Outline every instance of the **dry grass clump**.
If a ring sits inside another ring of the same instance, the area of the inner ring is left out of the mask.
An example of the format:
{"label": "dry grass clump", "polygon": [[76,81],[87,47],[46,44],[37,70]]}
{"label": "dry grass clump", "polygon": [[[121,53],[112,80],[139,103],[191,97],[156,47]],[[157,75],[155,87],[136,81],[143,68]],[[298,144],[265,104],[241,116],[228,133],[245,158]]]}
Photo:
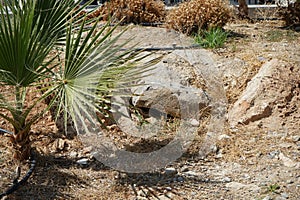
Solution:
{"label": "dry grass clump", "polygon": [[120,20],[124,18],[123,23],[132,23],[136,24],[145,23],[154,23],[161,22],[165,19],[166,12],[164,3],[160,0],[112,0],[105,3],[100,9],[98,13],[102,15],[104,20],[108,20],[112,16],[118,20]]}
{"label": "dry grass clump", "polygon": [[172,9],[166,17],[167,27],[181,32],[189,35],[195,33],[197,33],[199,29],[207,29],[213,27],[223,27],[231,18],[231,10],[227,1],[221,0],[193,0],[181,3],[177,8]]}
{"label": "dry grass clump", "polygon": [[287,26],[300,26],[300,0],[295,1],[297,2],[291,3],[289,2],[287,6],[288,7],[286,7],[279,5],[280,8],[279,13],[279,14],[282,18]]}

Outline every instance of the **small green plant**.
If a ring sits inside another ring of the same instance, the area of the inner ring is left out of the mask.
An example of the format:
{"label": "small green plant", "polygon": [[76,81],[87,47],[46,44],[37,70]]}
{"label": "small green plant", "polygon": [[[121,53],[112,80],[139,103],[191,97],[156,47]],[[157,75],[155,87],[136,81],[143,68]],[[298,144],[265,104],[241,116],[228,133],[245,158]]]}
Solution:
{"label": "small green plant", "polygon": [[201,30],[195,37],[195,42],[205,48],[219,48],[223,46],[224,46],[225,41],[227,40],[228,34],[227,32],[218,27],[214,28],[210,28],[209,30]]}
{"label": "small green plant", "polygon": [[272,42],[277,42],[281,41],[283,37],[283,33],[281,31],[277,30],[271,30],[267,32],[266,33],[266,39]]}
{"label": "small green plant", "polygon": [[272,184],[268,186],[268,191],[274,193],[276,193],[277,190],[281,188],[280,187],[277,183],[273,184]]}

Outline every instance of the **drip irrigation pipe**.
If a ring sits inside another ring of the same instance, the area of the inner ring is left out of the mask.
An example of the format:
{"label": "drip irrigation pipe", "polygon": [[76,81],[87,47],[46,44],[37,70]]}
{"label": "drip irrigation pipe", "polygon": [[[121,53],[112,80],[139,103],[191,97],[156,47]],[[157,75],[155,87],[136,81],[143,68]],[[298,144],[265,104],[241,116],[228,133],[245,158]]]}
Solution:
{"label": "drip irrigation pipe", "polygon": [[[13,180],[13,185],[4,192],[0,194],[0,199],[1,199],[6,196],[11,194],[17,190],[18,189],[29,179],[33,172],[36,166],[36,160],[33,152],[32,151],[29,159],[30,163],[30,167],[26,174],[25,175],[21,180],[18,180],[18,177]],[[3,131],[3,129],[0,130],[1,131]],[[7,132],[6,130],[5,132]]]}
{"label": "drip irrigation pipe", "polygon": [[7,133],[12,135],[13,133],[4,129],[1,129],[0,127],[0,133],[2,134]]}
{"label": "drip irrigation pipe", "polygon": [[[194,49],[198,49],[202,48],[202,47],[198,45],[182,46],[175,46],[175,45],[171,47],[155,47],[135,48],[132,50],[137,51],[168,51],[177,50]],[[124,48],[119,49],[122,51],[127,51],[130,49]]]}

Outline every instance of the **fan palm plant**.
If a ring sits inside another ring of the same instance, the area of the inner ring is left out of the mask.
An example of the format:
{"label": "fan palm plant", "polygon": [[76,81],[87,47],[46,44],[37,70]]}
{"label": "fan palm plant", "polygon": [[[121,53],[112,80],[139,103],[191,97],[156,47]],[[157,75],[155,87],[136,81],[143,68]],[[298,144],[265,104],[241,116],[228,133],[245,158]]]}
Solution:
{"label": "fan palm plant", "polygon": [[[63,113],[65,124],[70,117],[76,126],[88,130],[84,122],[86,119],[91,120],[96,112],[101,112],[100,103],[104,101],[103,94],[107,94],[111,90],[108,86],[120,80],[119,75],[127,73],[124,82],[131,80],[144,70],[141,68],[130,71],[148,55],[141,55],[132,49],[126,50],[122,49],[130,40],[123,43],[116,43],[123,32],[112,35],[116,27],[110,27],[108,23],[99,28],[97,19],[86,20],[87,18],[83,16],[79,4],[72,0],[3,0],[0,10],[0,86],[9,89],[0,94],[0,116],[9,122],[14,127],[10,138],[16,149],[15,157],[19,160],[23,160],[29,158],[31,146],[29,137],[32,124],[36,122],[51,108],[56,107],[56,118]],[[37,112],[33,112],[44,99],[49,99],[48,105]],[[154,59],[146,63],[148,67],[153,64]],[[36,97],[28,102],[28,95]]]}

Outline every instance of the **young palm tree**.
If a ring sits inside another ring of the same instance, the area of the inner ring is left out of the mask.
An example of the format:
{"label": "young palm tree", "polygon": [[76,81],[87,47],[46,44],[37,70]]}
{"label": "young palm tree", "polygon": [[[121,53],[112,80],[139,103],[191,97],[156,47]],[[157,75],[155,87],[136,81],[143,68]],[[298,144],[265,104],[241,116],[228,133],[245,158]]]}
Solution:
{"label": "young palm tree", "polygon": [[[31,147],[29,137],[31,126],[47,112],[51,107],[55,106],[57,112],[56,116],[64,114],[65,124],[70,117],[73,121],[75,126],[85,130],[89,129],[83,122],[87,119],[92,119],[95,113],[103,111],[99,104],[104,101],[102,94],[107,93],[111,90],[106,86],[121,80],[121,74],[127,73],[123,82],[130,81],[144,70],[141,68],[128,72],[139,64],[144,57],[132,49],[125,51],[123,47],[128,43],[117,44],[118,39],[122,33],[111,35],[116,27],[110,27],[108,23],[98,30],[98,19],[87,20],[82,14],[78,3],[72,0],[3,0],[0,11],[0,86],[7,86],[11,91],[0,93],[0,109],[5,110],[0,116],[9,122],[14,128],[11,138],[16,150],[15,159],[23,160],[29,157]],[[37,112],[31,112],[37,108],[39,103],[49,98],[48,106]],[[36,97],[28,101],[28,94],[36,91]],[[153,65],[153,60],[148,62],[147,66]]]}

